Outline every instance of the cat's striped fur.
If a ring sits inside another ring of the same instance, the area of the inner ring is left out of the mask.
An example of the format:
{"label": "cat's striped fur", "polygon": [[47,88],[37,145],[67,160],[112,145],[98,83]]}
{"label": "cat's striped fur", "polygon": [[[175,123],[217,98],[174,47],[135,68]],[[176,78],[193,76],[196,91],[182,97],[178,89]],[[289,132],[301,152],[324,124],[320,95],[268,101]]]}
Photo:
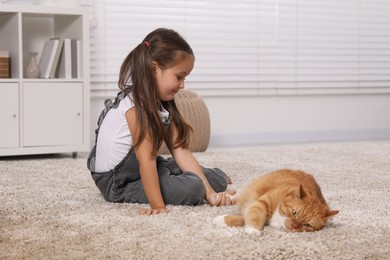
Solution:
{"label": "cat's striped fur", "polygon": [[264,227],[267,224],[274,227],[282,228],[287,231],[303,232],[304,231],[316,231],[322,229],[325,225],[329,217],[336,215],[339,212],[335,210],[330,210],[322,194],[319,186],[312,175],[302,171],[290,170],[285,169],[276,171],[260,177],[250,182],[246,189],[241,192],[237,199],[237,205],[240,215],[227,215],[219,216],[214,219],[214,223],[218,225],[233,227],[238,226],[245,226],[247,233],[259,233]]}

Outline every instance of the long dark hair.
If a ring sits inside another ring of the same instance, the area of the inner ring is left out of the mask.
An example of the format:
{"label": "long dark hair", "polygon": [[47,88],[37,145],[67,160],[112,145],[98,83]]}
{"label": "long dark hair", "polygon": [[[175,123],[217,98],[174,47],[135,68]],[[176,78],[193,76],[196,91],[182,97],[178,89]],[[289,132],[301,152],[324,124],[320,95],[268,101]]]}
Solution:
{"label": "long dark hair", "polygon": [[[121,65],[118,84],[119,88],[127,94],[132,93],[134,103],[136,111],[136,115],[140,131],[138,140],[134,140],[134,147],[137,147],[145,137],[147,130],[152,138],[153,148],[152,154],[156,154],[164,139],[169,149],[179,147],[188,148],[190,132],[193,130],[185,121],[178,110],[174,99],[170,101],[161,101],[158,94],[156,82],[154,77],[152,61],[155,61],[161,69],[169,68],[175,63],[177,52],[182,51],[194,56],[192,49],[189,45],[176,31],[163,28],[159,28],[148,34],[143,41],[130,52]],[[165,139],[165,132],[163,124],[158,112],[162,105],[170,113],[170,121],[178,128],[178,135],[176,140],[172,140],[171,134],[168,134]]]}

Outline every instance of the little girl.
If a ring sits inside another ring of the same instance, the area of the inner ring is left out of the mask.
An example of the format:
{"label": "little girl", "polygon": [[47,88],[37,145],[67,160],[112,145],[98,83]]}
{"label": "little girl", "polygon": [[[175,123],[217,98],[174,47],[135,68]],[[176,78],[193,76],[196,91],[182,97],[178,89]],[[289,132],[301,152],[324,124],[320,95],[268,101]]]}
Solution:
{"label": "little girl", "polygon": [[[88,159],[88,167],[97,186],[107,201],[116,202],[141,203],[149,203],[151,208],[142,210],[140,214],[149,215],[169,212],[165,204],[178,205],[200,205],[204,199],[212,206],[231,205],[236,203],[231,196],[235,191],[225,192],[228,184],[228,179],[225,173],[219,169],[213,169],[202,167],[188,149],[191,128],[185,121],[178,110],[174,100],[174,95],[184,87],[184,81],[193,69],[195,58],[192,50],[188,43],[176,32],[172,30],[160,28],[148,34],[144,40],[128,54],[121,66],[118,85],[121,90],[113,103],[109,100],[105,100],[105,108],[100,115],[96,132],[96,143],[91,152]],[[156,155],[164,139],[173,158],[166,159]]]}

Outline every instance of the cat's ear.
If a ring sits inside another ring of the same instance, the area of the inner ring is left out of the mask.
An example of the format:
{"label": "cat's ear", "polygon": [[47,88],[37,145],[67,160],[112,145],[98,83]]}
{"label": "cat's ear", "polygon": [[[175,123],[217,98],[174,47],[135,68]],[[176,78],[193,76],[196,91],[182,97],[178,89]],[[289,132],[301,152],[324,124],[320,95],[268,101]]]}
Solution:
{"label": "cat's ear", "polygon": [[331,217],[339,213],[339,211],[337,210],[328,210],[325,217]]}
{"label": "cat's ear", "polygon": [[299,187],[299,188],[296,189],[294,193],[294,197],[301,199],[303,199],[307,194],[304,189],[301,183]]}

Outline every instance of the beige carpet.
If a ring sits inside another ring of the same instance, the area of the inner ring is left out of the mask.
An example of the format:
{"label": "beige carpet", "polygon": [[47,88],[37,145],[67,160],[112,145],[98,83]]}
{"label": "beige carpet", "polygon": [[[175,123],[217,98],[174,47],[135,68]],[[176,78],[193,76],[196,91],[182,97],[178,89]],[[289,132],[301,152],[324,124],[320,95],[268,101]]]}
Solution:
{"label": "beige carpet", "polygon": [[206,205],[195,207],[170,206],[171,214],[146,217],[135,214],[144,205],[116,204],[105,202],[95,186],[86,167],[85,158],[72,159],[70,155],[40,156],[9,158],[0,158],[0,259],[386,259],[390,258],[390,142],[379,142],[337,143],[246,147],[246,148],[212,149],[195,155],[204,166],[217,166],[225,170],[235,181],[234,187],[242,189],[251,178],[281,168],[301,169],[311,173],[316,177],[330,206],[341,211],[324,230],[313,233],[287,233],[267,227],[262,236],[248,236],[242,228],[217,228],[212,225],[212,219],[221,214],[235,214],[235,207],[214,208]]}

